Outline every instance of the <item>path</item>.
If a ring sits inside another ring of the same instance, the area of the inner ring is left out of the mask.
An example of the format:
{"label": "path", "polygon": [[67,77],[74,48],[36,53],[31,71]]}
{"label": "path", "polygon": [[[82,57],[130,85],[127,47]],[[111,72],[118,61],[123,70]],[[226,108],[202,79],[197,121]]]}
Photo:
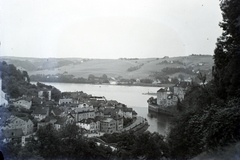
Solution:
{"label": "path", "polygon": [[145,118],[139,116],[135,117],[138,118],[134,121],[135,122],[130,125],[130,126],[123,128],[122,132],[123,131],[128,131],[137,126],[140,124],[145,123],[147,122]]}

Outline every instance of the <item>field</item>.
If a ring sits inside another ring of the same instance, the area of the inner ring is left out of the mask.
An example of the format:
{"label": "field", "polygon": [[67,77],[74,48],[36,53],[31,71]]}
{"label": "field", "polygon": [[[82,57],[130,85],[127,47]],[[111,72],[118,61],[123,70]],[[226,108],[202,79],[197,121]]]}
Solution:
{"label": "field", "polygon": [[[184,67],[188,67],[190,66],[194,68],[194,70],[207,70],[212,68],[213,64],[213,60],[212,56],[184,56],[186,57],[158,58],[132,59],[84,59],[77,58],[59,59],[53,58],[45,59],[41,59],[27,58],[18,60],[12,59],[9,56],[7,60],[3,58],[2,59],[7,61],[8,63],[12,62],[15,66],[17,60],[17,67],[24,69],[28,71],[29,75],[43,74],[45,75],[64,74],[73,75],[76,77],[80,77],[87,78],[91,74],[97,76],[101,76],[105,74],[109,77],[118,77],[120,76],[124,78],[148,78],[151,73],[156,72],[160,72],[163,68],[170,67],[175,68]],[[35,67],[29,67],[27,70],[26,62],[32,65],[35,65]],[[25,62],[25,66],[21,65],[21,60]],[[170,77],[179,75],[177,73],[173,75],[169,75]],[[133,70],[129,71],[129,68],[133,68]]]}

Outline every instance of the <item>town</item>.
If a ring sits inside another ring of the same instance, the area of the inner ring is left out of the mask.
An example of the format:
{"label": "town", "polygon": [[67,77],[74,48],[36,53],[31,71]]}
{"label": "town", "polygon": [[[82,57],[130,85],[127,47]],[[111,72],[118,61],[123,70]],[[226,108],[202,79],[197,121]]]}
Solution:
{"label": "town", "polygon": [[[101,136],[105,133],[119,133],[131,131],[136,131],[139,129],[145,128],[143,131],[147,130],[148,124],[145,118],[137,116],[137,113],[132,108],[128,108],[125,104],[120,103],[115,100],[108,100],[104,97],[101,97],[89,95],[81,91],[73,92],[65,92],[61,93],[61,96],[57,102],[52,97],[52,90],[54,87],[38,83],[37,85],[43,87],[38,92],[37,96],[31,96],[23,95],[22,97],[14,98],[6,98],[6,95],[0,87],[1,95],[1,125],[0,130],[1,140],[5,143],[18,139],[22,146],[26,145],[31,136],[34,136],[36,132],[42,127],[49,125],[52,125],[56,130],[60,130],[65,126],[69,124],[74,124],[81,129],[81,133],[86,137]],[[2,84],[2,78],[0,81]]]}

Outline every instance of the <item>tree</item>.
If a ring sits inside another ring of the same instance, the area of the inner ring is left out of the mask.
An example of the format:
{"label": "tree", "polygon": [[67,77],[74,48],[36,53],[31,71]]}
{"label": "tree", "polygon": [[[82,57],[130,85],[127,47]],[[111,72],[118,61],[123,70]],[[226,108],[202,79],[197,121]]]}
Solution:
{"label": "tree", "polygon": [[60,147],[61,141],[59,137],[57,132],[51,124],[50,124],[45,127],[39,129],[36,135],[40,144],[38,147],[39,153],[43,158],[53,158],[55,159],[59,157]]}
{"label": "tree", "polygon": [[220,5],[222,12],[223,20],[224,21],[220,23],[220,27],[224,30],[223,31],[222,35],[218,38],[215,51],[214,52],[214,64],[213,71],[214,81],[217,88],[217,92],[219,96],[223,99],[229,99],[234,96],[240,96],[240,81],[239,83],[240,75],[239,65],[240,53],[240,0],[223,0]]}
{"label": "tree", "polygon": [[22,72],[23,76],[27,78],[27,82],[30,82],[30,79],[28,73],[25,71]]}
{"label": "tree", "polygon": [[61,97],[61,91],[54,87],[53,87],[51,91],[51,98],[55,100],[57,103]]}
{"label": "tree", "polygon": [[91,73],[88,77],[89,82],[90,81],[94,80],[95,76],[92,74]]}

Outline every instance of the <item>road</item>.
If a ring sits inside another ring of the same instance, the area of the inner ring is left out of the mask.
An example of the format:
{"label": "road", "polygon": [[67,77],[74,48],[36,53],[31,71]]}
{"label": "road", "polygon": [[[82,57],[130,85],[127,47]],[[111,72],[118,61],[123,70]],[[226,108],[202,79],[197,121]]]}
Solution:
{"label": "road", "polygon": [[145,123],[147,122],[145,118],[139,116],[135,117],[137,118],[134,123],[133,122],[130,126],[123,128],[122,132],[123,131],[128,131],[137,126],[140,124]]}

